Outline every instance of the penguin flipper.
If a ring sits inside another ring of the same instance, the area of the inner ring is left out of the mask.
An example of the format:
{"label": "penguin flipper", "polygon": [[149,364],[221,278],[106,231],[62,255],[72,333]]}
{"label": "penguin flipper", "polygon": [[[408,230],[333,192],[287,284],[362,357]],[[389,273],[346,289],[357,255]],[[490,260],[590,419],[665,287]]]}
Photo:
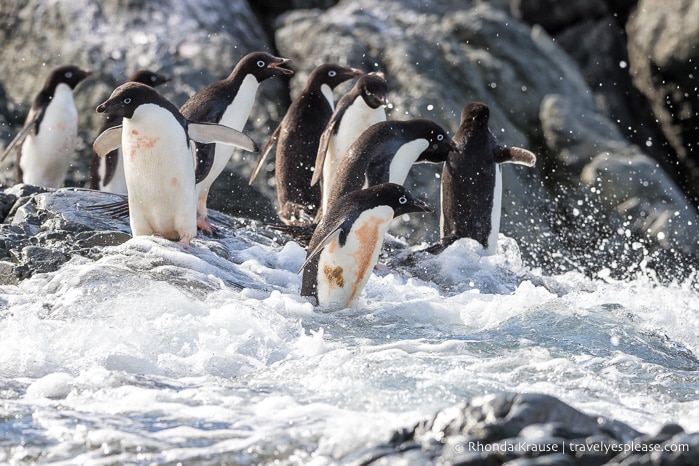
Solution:
{"label": "penguin flipper", "polygon": [[208,144],[213,143],[218,143],[230,145],[252,152],[258,152],[260,147],[250,138],[241,132],[223,125],[212,123],[205,123],[188,121],[188,132],[190,139],[200,143]]}
{"label": "penguin flipper", "polygon": [[322,176],[324,162],[330,141],[335,131],[336,118],[332,118],[321,135],[319,143],[313,175],[311,181],[311,186],[316,185]]}
{"label": "penguin flipper", "polygon": [[495,163],[510,163],[524,165],[530,167],[534,166],[536,162],[536,158],[535,154],[523,148],[515,147],[497,146],[495,150]]}
{"label": "penguin flipper", "polygon": [[119,148],[122,142],[122,125],[116,125],[102,132],[95,140],[93,144],[93,150],[96,155],[100,157],[106,156],[109,153]]}
{"label": "penguin flipper", "polygon": [[264,163],[267,157],[273,146],[277,143],[281,129],[281,125],[277,127],[262,151],[259,159],[255,167],[249,180],[249,185],[252,185]]}
{"label": "penguin flipper", "polygon": [[5,158],[19,145],[23,142],[26,137],[37,125],[38,119],[35,118],[26,124],[18,133],[8,145],[0,158],[0,162],[4,161]]}
{"label": "penguin flipper", "polygon": [[301,266],[297,272],[297,274],[304,270],[307,265],[317,256],[318,256],[326,245],[341,234],[343,230],[342,225],[325,236],[313,250],[309,252],[305,261]]}

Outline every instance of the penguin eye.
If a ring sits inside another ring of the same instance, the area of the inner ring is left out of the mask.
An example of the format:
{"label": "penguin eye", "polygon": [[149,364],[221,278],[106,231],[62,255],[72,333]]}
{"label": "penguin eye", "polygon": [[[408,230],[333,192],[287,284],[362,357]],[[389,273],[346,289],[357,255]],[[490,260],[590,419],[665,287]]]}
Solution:
{"label": "penguin eye", "polygon": [[401,196],[398,201],[399,203],[399,204],[403,205],[407,203],[408,201],[406,197],[405,196]]}
{"label": "penguin eye", "polygon": [[261,68],[264,68],[266,65],[265,61],[261,60],[260,59],[257,63],[257,66]]}
{"label": "penguin eye", "polygon": [[335,70],[331,70],[328,72],[328,76],[332,78],[333,77],[335,77],[337,73],[336,72]]}
{"label": "penguin eye", "polygon": [[438,134],[437,136],[437,140],[440,141],[442,141],[444,139],[444,135],[442,134]]}
{"label": "penguin eye", "polygon": [[151,75],[150,78],[151,81],[154,82],[156,81],[157,77],[155,75]]}
{"label": "penguin eye", "polygon": [[69,79],[72,78],[72,74],[73,75],[71,71],[66,71],[65,73],[65,77]]}
{"label": "penguin eye", "polygon": [[126,98],[124,98],[123,101],[124,104],[128,105],[130,104],[132,99],[128,97]]}
{"label": "penguin eye", "polygon": [[370,95],[372,94],[370,90],[366,89],[364,90],[366,91],[364,91],[366,95]]}

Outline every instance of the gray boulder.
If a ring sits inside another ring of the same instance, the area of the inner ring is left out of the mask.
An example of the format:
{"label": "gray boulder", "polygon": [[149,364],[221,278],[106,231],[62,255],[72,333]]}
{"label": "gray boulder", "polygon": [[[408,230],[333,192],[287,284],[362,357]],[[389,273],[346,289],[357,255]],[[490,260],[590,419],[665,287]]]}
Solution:
{"label": "gray boulder", "polygon": [[680,0],[669,2],[658,0],[640,0],[633,12],[626,27],[631,76],[637,89],[645,95],[666,138],[682,164],[690,173],[690,178],[687,182],[694,187],[694,202],[699,199],[699,135],[699,95],[697,91],[697,63],[699,55],[699,3],[693,0]]}

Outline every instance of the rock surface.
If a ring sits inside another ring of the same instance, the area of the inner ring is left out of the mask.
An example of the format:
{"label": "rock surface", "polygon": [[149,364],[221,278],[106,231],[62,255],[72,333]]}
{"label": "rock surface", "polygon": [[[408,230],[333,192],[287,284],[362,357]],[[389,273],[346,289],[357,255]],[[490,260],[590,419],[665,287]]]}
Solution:
{"label": "rock surface", "polygon": [[[442,410],[433,417],[414,426],[395,433],[389,442],[370,446],[346,456],[341,464],[352,465],[437,464],[528,466],[559,465],[596,465],[611,464],[678,465],[691,464],[699,458],[699,434],[686,434],[679,425],[669,424],[653,435],[643,435],[625,424],[602,417],[585,414],[551,396],[536,394],[512,394],[505,393],[478,397]],[[670,451],[682,444],[690,446],[689,451]]]}
{"label": "rock surface", "polygon": [[[699,40],[696,22],[696,3],[689,0],[668,3],[656,0],[574,1],[562,8],[550,0],[440,1],[436,2],[385,0],[255,2],[158,0],[146,3],[85,0],[51,3],[31,0],[22,4],[14,2],[0,4],[1,32],[5,46],[0,52],[0,138],[7,143],[20,127],[31,100],[51,67],[70,62],[92,69],[96,73],[76,89],[76,100],[81,116],[81,147],[66,185],[83,186],[86,181],[90,147],[100,122],[93,109],[134,69],[148,67],[175,78],[159,90],[179,106],[195,91],[228,74],[239,57],[252,50],[264,49],[292,59],[297,74],[289,83],[278,80],[263,83],[246,131],[262,146],[314,66],[325,60],[386,73],[390,91],[389,119],[430,118],[455,132],[461,107],[472,101],[481,100],[491,106],[491,128],[502,143],[527,147],[540,157],[536,168],[506,167],[502,232],[517,239],[527,262],[549,269],[574,268],[593,274],[606,270],[619,277],[631,275],[645,263],[672,264],[668,277],[699,264],[699,225],[696,164],[697,93],[693,92]],[[255,158],[237,151],[221,181],[214,184],[215,209],[274,222],[275,198],[272,164],[267,167],[267,180],[246,186]],[[438,205],[440,166],[416,165],[407,183],[415,193]],[[414,241],[433,241],[437,235],[437,215],[410,224],[421,231]],[[2,170],[2,184],[14,182],[8,160]]]}

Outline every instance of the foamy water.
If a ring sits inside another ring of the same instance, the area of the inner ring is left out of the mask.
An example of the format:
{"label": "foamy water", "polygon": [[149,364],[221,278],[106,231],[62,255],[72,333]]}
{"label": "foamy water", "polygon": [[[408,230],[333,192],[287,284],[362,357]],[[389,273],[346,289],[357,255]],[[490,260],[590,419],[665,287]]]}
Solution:
{"label": "foamy water", "polygon": [[643,278],[632,281],[592,280],[574,272],[551,277],[523,265],[515,240],[502,237],[498,255],[487,257],[473,241],[461,240],[437,257],[416,253],[412,262],[397,259],[374,273],[357,308],[333,312],[316,309],[298,295],[301,277],[295,273],[306,254],[295,242],[256,244],[242,231],[218,243],[197,239],[189,253],[163,239],[137,238],[109,249],[99,261],[76,257],[55,273],[34,276],[17,286],[0,287],[0,392],[2,396],[0,463],[39,461],[46,464],[185,463],[255,463],[278,460],[283,464],[331,464],[353,450],[390,436],[392,429],[404,427],[458,401],[497,391],[549,393],[585,412],[620,420],[643,432],[653,432],[665,422],[679,422],[687,431],[699,431],[699,292],[688,284],[659,285]]}

